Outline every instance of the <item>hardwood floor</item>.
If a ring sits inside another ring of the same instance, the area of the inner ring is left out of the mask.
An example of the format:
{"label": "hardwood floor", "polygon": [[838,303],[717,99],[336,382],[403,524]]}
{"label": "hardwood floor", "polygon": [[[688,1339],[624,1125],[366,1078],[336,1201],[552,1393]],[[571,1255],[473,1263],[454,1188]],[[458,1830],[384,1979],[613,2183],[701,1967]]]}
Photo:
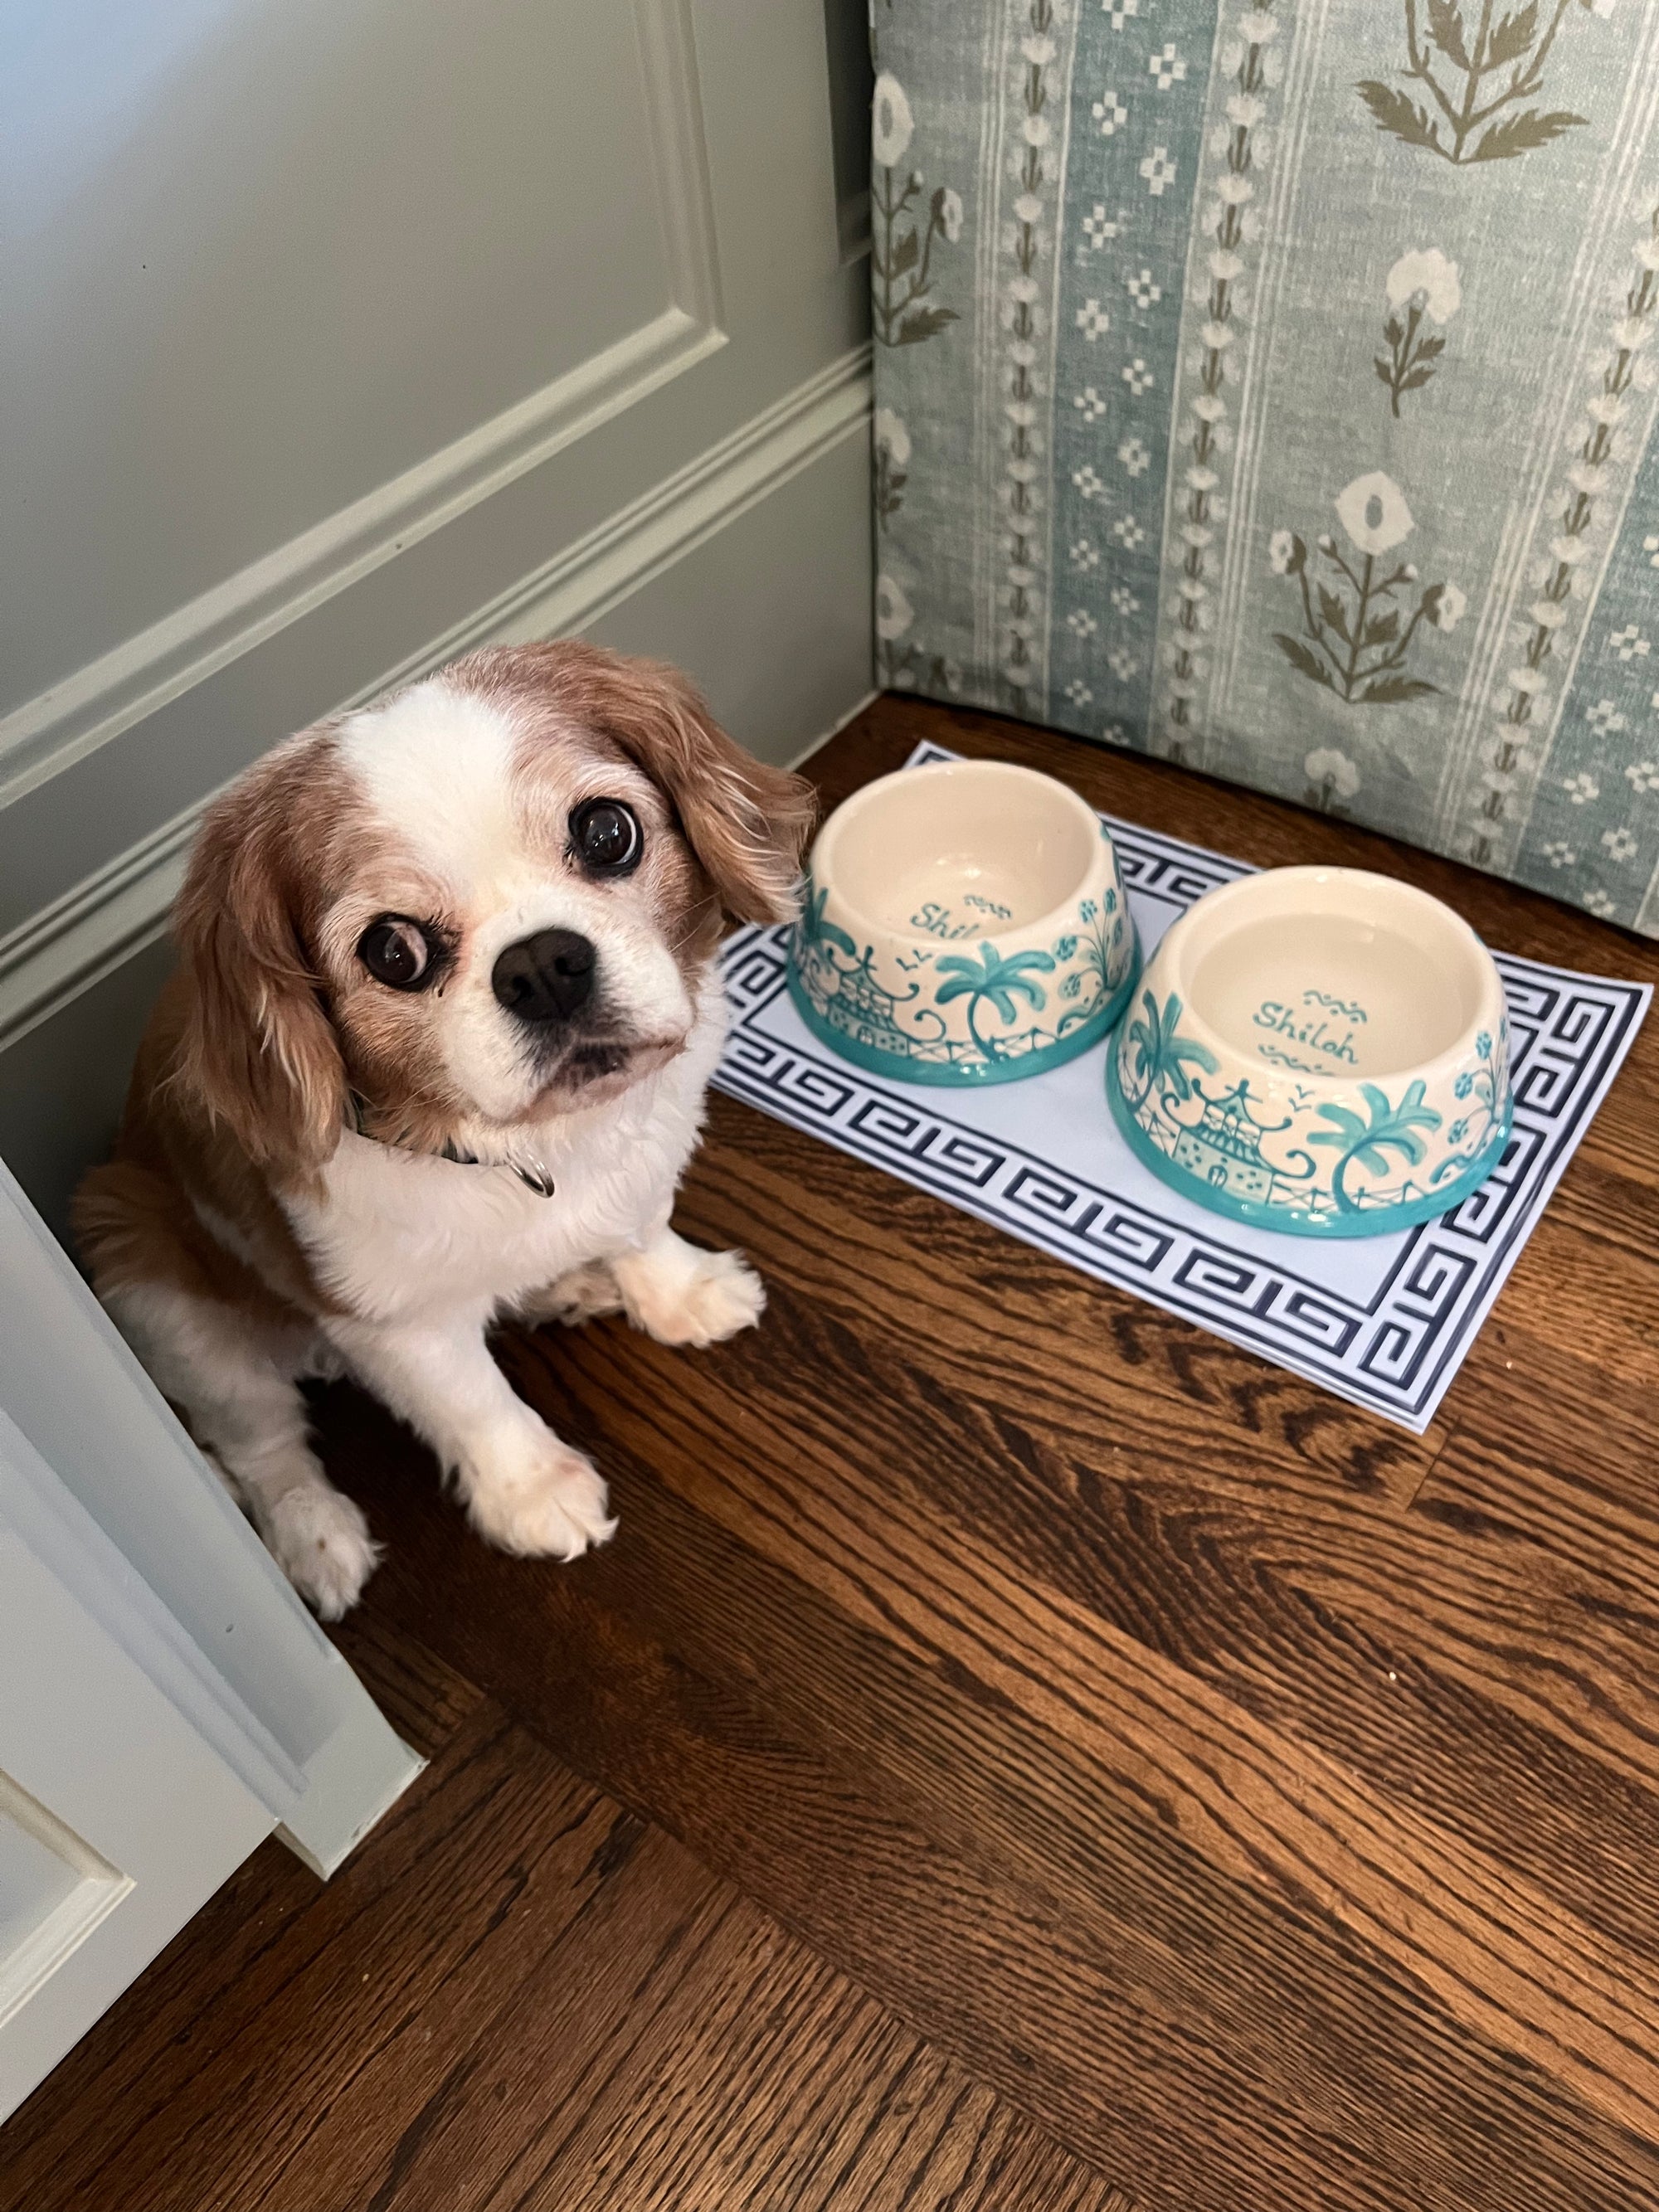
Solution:
{"label": "hardwood floor", "polygon": [[[687,1234],[750,1251],[772,1292],[761,1329],[707,1354],[672,1353],[611,1322],[502,1341],[515,1385],[606,1468],[623,1522],[611,1547],[569,1570],[506,1559],[465,1536],[421,1450],[374,1404],[340,1389],[319,1405],[325,1455],[391,1549],[343,1644],[432,1769],[326,1889],[266,1846],[0,2136],[3,2212],[498,2209],[864,2212],[1632,2212],[1659,2201],[1659,1036],[1649,1029],[1427,1436],[1418,1440],[723,1098],[678,1215]],[[1004,722],[885,698],[814,762],[830,799],[901,761],[920,735],[1054,769],[1113,811],[1261,862],[1330,858],[1383,866],[1449,897],[1496,945],[1596,970],[1659,979],[1659,951],[1530,896],[1326,820]]]}

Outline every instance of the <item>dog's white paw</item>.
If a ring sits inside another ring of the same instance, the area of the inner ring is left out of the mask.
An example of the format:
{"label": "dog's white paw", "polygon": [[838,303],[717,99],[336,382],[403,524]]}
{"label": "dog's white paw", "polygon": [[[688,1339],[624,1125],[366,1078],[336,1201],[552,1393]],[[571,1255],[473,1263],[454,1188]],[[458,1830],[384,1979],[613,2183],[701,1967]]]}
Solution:
{"label": "dog's white paw", "polygon": [[457,1472],[471,1520],[481,1534],[503,1550],[526,1556],[549,1556],[568,1562],[610,1538],[617,1524],[609,1514],[607,1487],[590,1461],[538,1422],[533,1429],[492,1443],[492,1447],[465,1461]]}
{"label": "dog's white paw", "polygon": [[767,1297],[762,1279],[737,1251],[704,1251],[676,1240],[675,1249],[663,1262],[644,1255],[617,1265],[617,1273],[629,1319],[635,1326],[664,1344],[701,1348],[728,1338],[760,1321]]}
{"label": "dog's white paw", "polygon": [[623,1304],[613,1272],[604,1261],[594,1261],[566,1273],[542,1290],[531,1294],[518,1308],[519,1317],[533,1326],[553,1320],[573,1328],[599,1317],[622,1311]]}
{"label": "dog's white paw", "polygon": [[380,1555],[380,1547],[371,1538],[364,1516],[355,1502],[331,1488],[305,1486],[286,1492],[264,1513],[264,1540],[289,1580],[325,1620],[337,1620],[356,1604]]}

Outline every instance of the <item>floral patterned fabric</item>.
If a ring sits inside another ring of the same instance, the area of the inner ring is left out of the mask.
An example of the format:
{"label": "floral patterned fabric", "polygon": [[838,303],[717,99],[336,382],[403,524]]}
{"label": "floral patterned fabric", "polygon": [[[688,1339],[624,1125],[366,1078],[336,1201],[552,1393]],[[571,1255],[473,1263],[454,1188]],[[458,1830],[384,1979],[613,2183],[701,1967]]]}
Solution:
{"label": "floral patterned fabric", "polygon": [[1389,830],[1659,936],[1659,0],[877,0],[873,178],[878,664],[884,684],[969,701],[1170,758]]}

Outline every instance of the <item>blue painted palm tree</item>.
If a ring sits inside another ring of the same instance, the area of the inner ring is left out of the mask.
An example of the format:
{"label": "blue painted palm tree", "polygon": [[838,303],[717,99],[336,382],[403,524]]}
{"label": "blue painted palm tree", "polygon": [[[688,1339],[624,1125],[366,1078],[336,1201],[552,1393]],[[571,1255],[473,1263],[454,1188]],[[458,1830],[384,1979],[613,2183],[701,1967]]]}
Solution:
{"label": "blue painted palm tree", "polygon": [[1192,1096],[1194,1086],[1186,1067],[1192,1065],[1212,1075],[1218,1072],[1218,1061],[1206,1046],[1178,1032],[1182,1003],[1178,994],[1171,994],[1160,1012],[1153,993],[1143,993],[1144,1019],[1139,1017],[1129,1025],[1129,1041],[1134,1048],[1133,1069],[1141,1086],[1133,1105],[1139,1107],[1156,1089],[1181,1103]]}
{"label": "blue painted palm tree", "polygon": [[1044,989],[1027,971],[1052,972],[1055,964],[1053,956],[1041,950],[1027,950],[1000,957],[990,943],[982,943],[977,960],[968,955],[952,955],[939,958],[936,971],[946,978],[935,992],[936,1003],[944,1004],[969,994],[967,1018],[972,1041],[988,1062],[1006,1057],[999,1042],[981,1034],[976,1018],[981,1001],[988,999],[1006,1027],[1016,1019],[1015,994],[1024,997],[1034,1011],[1040,1011],[1047,1002]]}
{"label": "blue painted palm tree", "polygon": [[1370,1117],[1364,1120],[1351,1108],[1334,1103],[1324,1103],[1318,1110],[1335,1127],[1311,1133],[1307,1141],[1312,1145],[1344,1147],[1333,1175],[1333,1190],[1339,1209],[1351,1212],[1359,1210],[1362,1201],[1347,1192],[1346,1172],[1353,1163],[1374,1175],[1386,1173],[1389,1164],[1386,1154],[1395,1151],[1413,1167],[1424,1159],[1425,1148],[1418,1131],[1438,1128],[1442,1117],[1438,1112],[1424,1105],[1425,1082],[1418,1079],[1411,1083],[1397,1107],[1377,1085],[1367,1083],[1359,1085]]}

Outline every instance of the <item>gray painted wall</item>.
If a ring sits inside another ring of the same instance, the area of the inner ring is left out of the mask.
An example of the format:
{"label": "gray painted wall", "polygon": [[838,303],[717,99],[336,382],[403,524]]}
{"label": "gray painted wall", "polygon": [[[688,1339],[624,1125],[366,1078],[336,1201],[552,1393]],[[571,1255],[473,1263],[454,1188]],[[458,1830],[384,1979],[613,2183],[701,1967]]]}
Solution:
{"label": "gray painted wall", "polygon": [[580,631],[687,665],[738,736],[772,758],[795,757],[869,692],[866,317],[847,121],[865,94],[850,0],[174,0],[138,11],[111,0],[64,0],[0,35],[0,153],[9,213],[0,246],[6,472],[0,527],[0,1151],[56,1227],[78,1170],[107,1144],[136,1035],[165,965],[164,919],[201,799],[287,732],[487,639]]}

